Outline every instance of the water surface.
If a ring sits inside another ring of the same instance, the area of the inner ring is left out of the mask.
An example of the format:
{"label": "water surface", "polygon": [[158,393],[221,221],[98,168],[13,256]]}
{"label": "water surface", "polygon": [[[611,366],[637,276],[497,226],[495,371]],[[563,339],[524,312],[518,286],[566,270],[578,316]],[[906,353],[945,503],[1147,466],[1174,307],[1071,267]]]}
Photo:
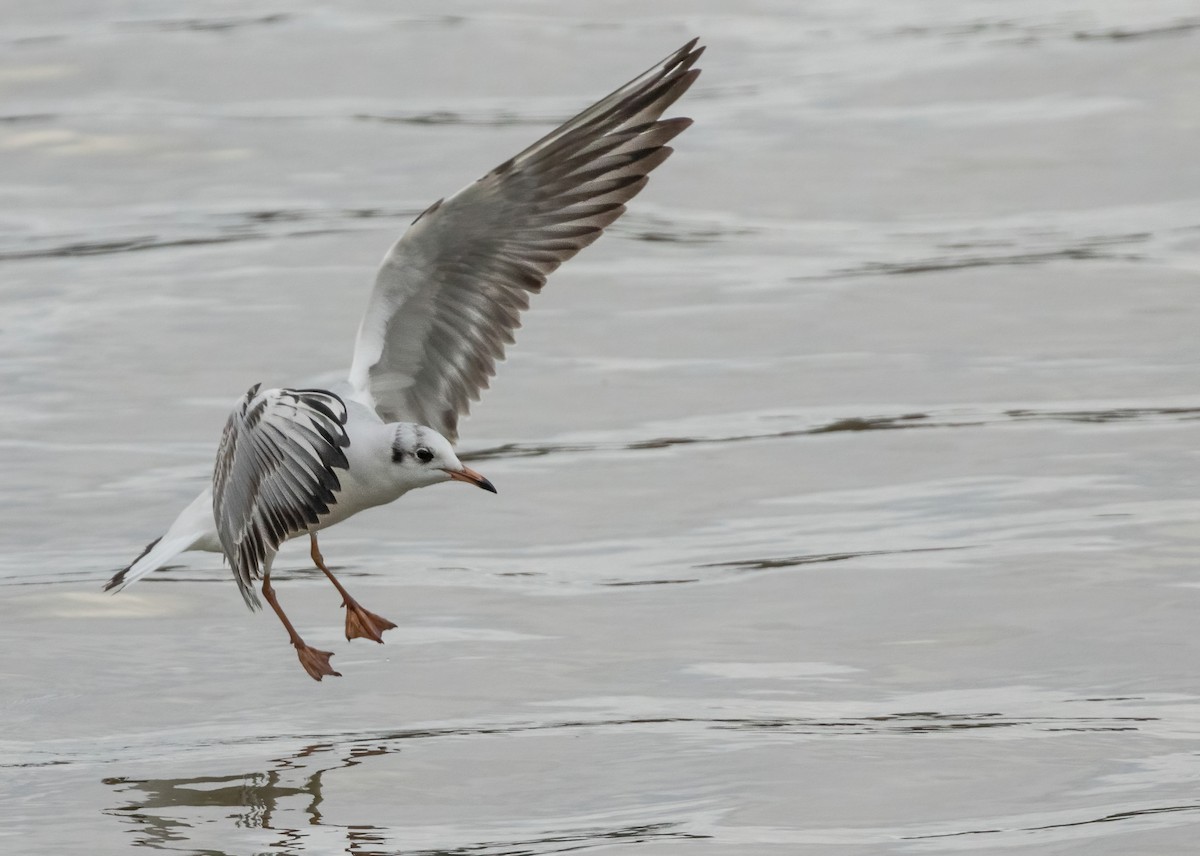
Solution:
{"label": "water surface", "polygon": [[[1192,3],[821,2],[485,5],[209,3],[184,11],[138,3],[10,5],[0,37],[0,472],[0,645],[0,836],[25,853],[127,853],[132,846],[195,854],[594,854],[1193,853],[1200,816],[1200,697],[1197,613],[1200,219],[1200,21]],[[366,605],[400,624],[383,646],[341,639],[338,599],[298,546],[281,555],[279,594],[309,641],[332,650],[344,678],[314,684],[301,673],[274,617],[248,614],[215,555],[199,555],[115,598],[98,591],[203,486],[230,402],[253,382],[293,383],[344,367],[375,264],[414,214],[696,34],[710,44],[703,76],[678,109],[697,120],[624,220],[552,279],[461,443],[500,495],[442,486],[352,520],[322,537],[325,555]]]}

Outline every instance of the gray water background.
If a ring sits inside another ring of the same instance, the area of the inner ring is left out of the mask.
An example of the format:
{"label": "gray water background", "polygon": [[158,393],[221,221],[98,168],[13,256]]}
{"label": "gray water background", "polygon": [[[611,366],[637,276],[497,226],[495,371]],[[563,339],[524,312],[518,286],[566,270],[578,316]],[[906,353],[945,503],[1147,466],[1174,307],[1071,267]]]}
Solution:
{"label": "gray water background", "polygon": [[[63,3],[0,7],[0,852],[122,854],[136,846],[187,854],[890,854],[894,853],[1173,854],[1200,850],[1200,590],[1197,577],[1200,389],[1200,12],[1191,0],[586,3]],[[696,34],[709,44],[702,78],[675,111],[697,120],[625,219],[551,280],[460,445],[501,494],[442,485],[354,519],[323,536],[324,553],[364,604],[400,624],[383,646],[343,640],[337,597],[296,546],[280,557],[279,594],[309,641],[332,650],[343,677],[316,684],[302,674],[274,616],[248,614],[218,557],[204,553],[114,598],[98,591],[203,486],[230,403],[253,382],[292,383],[344,367],[376,262],[412,217]]]}

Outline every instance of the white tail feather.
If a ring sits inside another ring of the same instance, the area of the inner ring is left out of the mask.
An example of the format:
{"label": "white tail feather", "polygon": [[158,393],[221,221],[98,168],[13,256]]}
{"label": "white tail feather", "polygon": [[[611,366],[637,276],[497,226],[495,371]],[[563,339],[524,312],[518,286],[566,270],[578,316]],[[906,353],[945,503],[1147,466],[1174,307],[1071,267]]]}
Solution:
{"label": "white tail feather", "polygon": [[179,554],[191,550],[221,551],[213,517],[211,488],[207,488],[190,504],[182,511],[163,536],[150,544],[142,554],[127,567],[115,574],[105,586],[105,590],[119,591],[164,566]]}

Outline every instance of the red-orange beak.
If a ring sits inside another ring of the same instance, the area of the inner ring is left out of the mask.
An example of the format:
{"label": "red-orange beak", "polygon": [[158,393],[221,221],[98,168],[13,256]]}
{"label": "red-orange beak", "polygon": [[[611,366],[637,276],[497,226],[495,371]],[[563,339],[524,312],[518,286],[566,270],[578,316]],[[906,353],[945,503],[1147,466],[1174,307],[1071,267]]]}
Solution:
{"label": "red-orange beak", "polygon": [[448,469],[444,470],[450,477],[451,479],[461,481],[475,486],[493,493],[498,493],[493,484],[485,477],[477,472],[465,466],[461,470],[455,471]]}

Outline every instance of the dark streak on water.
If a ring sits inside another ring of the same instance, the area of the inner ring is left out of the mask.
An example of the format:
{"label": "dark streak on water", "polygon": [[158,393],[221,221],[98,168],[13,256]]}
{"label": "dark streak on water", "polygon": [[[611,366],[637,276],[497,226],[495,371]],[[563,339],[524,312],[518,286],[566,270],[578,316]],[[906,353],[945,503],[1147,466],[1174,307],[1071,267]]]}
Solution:
{"label": "dark streak on water", "polygon": [[1105,31],[1081,31],[1074,34],[1075,39],[1085,41],[1110,40],[1115,41],[1126,41],[1153,38],[1187,35],[1200,29],[1200,19],[1185,19],[1167,25],[1142,29],[1135,29],[1117,28]]}
{"label": "dark streak on water", "polygon": [[64,258],[110,254],[115,253],[227,243],[253,239],[257,236],[246,234],[203,238],[165,239],[152,236],[144,236],[108,242],[91,242],[69,243],[50,248],[39,250],[13,251],[0,254],[0,260],[8,260],[46,258]]}
{"label": "dark streak on water", "polygon": [[[411,220],[419,212],[412,209],[351,208],[332,211],[293,209],[272,209],[242,212],[214,218],[217,222],[212,230],[202,234],[171,236],[142,234],[108,240],[70,240],[45,246],[46,239],[24,238],[21,243],[35,245],[30,248],[0,249],[0,262],[7,261],[104,255],[248,241],[314,237],[349,231],[355,222],[373,220]],[[314,221],[316,227],[303,229],[267,229],[261,227]]]}
{"label": "dark streak on water", "polygon": [[1168,813],[1200,811],[1200,803],[1179,805],[1159,806],[1143,809],[1115,813],[1087,819],[1079,821],[1032,826],[965,830],[957,832],[903,836],[903,840],[920,840],[996,834],[1011,832],[1030,832],[1059,829],[1117,822]]}
{"label": "dark streak on water", "polygon": [[1200,20],[1193,17],[1180,18],[1160,25],[1144,27],[1121,27],[1089,29],[1073,29],[1048,21],[1032,24],[1016,18],[997,19],[988,18],[955,24],[934,26],[907,25],[887,32],[885,38],[900,36],[933,37],[954,40],[978,37],[996,37],[1002,42],[1023,45],[1033,45],[1041,41],[1069,39],[1082,42],[1121,42],[1189,35],[1200,29]]}
{"label": "dark streak on water", "polygon": [[1083,261],[1090,260],[1113,260],[1136,261],[1141,257],[1131,254],[1115,254],[1092,247],[1077,247],[1050,251],[990,256],[972,256],[950,259],[943,258],[904,263],[871,263],[838,273],[843,276],[898,275],[925,273],[1002,265],[1016,265],[1039,264],[1063,260]]}
{"label": "dark streak on water", "polygon": [[815,564],[834,563],[864,557],[898,555],[965,550],[972,549],[968,546],[957,546],[953,547],[922,548],[899,550],[881,550],[762,558],[704,564],[697,566],[704,568],[727,568],[744,571],[758,571]]}
{"label": "dark streak on water", "polygon": [[855,277],[881,275],[900,275],[923,274],[983,267],[1014,265],[1035,265],[1063,261],[1112,261],[1135,262],[1142,260],[1145,256],[1135,253],[1118,251],[1112,248],[1130,244],[1144,244],[1154,236],[1149,232],[1139,232],[1116,235],[1099,235],[1075,240],[1066,246],[1035,250],[1020,250],[1019,243],[1008,239],[997,238],[981,242],[946,242],[941,247],[951,250],[976,250],[981,246],[1014,246],[1013,251],[984,254],[967,252],[949,256],[929,257],[911,261],[895,262],[873,261],[834,271],[821,277]]}
{"label": "dark streak on water", "polygon": [[1121,422],[1160,417],[1176,417],[1182,421],[1200,419],[1200,407],[1176,407],[1142,408],[1131,407],[1129,408],[1117,408],[1095,411],[1057,412],[1039,412],[1027,410],[1013,410],[1005,411],[1005,415],[1017,421],[1034,420],[1058,420],[1101,424]]}
{"label": "dark streak on water", "polygon": [[293,16],[285,13],[275,13],[259,16],[193,18],[177,19],[147,19],[115,22],[114,27],[138,31],[187,31],[221,33],[248,27],[266,26],[279,24],[292,20]]}
{"label": "dark streak on water", "polygon": [[52,114],[12,114],[8,115],[0,115],[0,123],[11,124],[26,123],[47,122],[57,118]]}
{"label": "dark streak on water", "polygon": [[562,118],[530,115],[521,115],[508,111],[502,111],[492,114],[478,114],[474,115],[451,111],[435,111],[398,114],[380,114],[360,113],[354,114],[353,118],[360,121],[423,126],[454,126],[503,127],[526,126],[544,127]]}
{"label": "dark streak on water", "polygon": [[1129,407],[1090,411],[1038,411],[1030,409],[1016,409],[995,413],[969,413],[956,410],[953,414],[909,413],[891,416],[849,417],[815,426],[777,431],[706,437],[664,437],[621,443],[565,443],[533,444],[513,443],[464,453],[460,457],[467,461],[537,457],[550,455],[621,451],[658,450],[693,444],[721,444],[815,436],[834,433],[888,430],[984,427],[1007,423],[1056,422],[1101,424],[1163,419],[1185,421],[1200,419],[1200,407]]}

